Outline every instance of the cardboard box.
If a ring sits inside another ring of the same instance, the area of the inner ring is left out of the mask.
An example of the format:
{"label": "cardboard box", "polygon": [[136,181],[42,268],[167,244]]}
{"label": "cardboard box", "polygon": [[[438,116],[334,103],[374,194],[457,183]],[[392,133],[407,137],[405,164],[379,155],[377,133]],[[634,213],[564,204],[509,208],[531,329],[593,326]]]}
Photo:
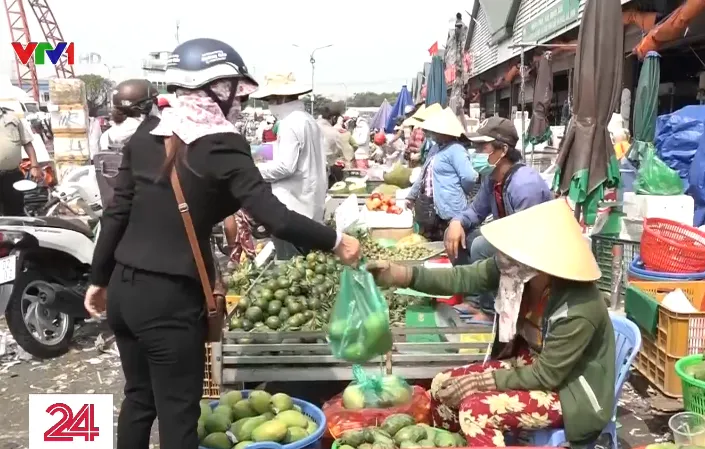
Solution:
{"label": "cardboard box", "polygon": [[60,106],[57,110],[50,113],[50,120],[52,129],[55,133],[64,134],[68,133],[74,135],[79,134],[88,135],[88,111],[86,107],[77,103],[73,105],[66,105]]}
{"label": "cardboard box", "polygon": [[68,137],[63,136],[59,137],[55,136],[53,142],[54,156],[55,160],[80,159],[86,159],[90,157],[88,137],[84,136]]}
{"label": "cardboard box", "polygon": [[57,78],[49,80],[49,92],[50,102],[55,105],[70,105],[79,104],[83,106],[87,106],[85,83],[81,80],[76,78],[66,79]]}

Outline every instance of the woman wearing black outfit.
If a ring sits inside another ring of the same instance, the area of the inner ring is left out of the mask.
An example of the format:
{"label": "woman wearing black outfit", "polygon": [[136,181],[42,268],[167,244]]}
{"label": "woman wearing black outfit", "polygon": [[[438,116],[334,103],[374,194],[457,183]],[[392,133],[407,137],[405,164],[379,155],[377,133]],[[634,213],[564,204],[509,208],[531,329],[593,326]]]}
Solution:
{"label": "woman wearing black outfit", "polygon": [[[359,259],[359,241],[289,210],[274,197],[253,162],[248,144],[231,123],[239,113],[241,99],[258,88],[237,52],[225,43],[209,39],[196,39],[177,46],[169,62],[167,73],[169,88],[176,93],[178,101],[164,112],[162,118],[150,117],[143,122],[124,149],[124,159],[118,175],[113,202],[105,211],[93,261],[92,284],[86,295],[86,308],[94,315],[106,310],[109,324],[115,334],[125,377],[125,397],[118,420],[118,449],[148,449],[152,422],[159,415],[160,446],[169,449],[194,449],[198,447],[197,422],[200,412],[204,361],[205,323],[204,298],[193,256],[168,175],[174,163],[178,172],[211,280],[214,276],[214,264],[209,249],[209,236],[213,226],[243,207],[275,236],[298,245],[333,251],[346,263],[353,264]],[[178,136],[185,144],[171,161],[166,158],[164,136]]]}

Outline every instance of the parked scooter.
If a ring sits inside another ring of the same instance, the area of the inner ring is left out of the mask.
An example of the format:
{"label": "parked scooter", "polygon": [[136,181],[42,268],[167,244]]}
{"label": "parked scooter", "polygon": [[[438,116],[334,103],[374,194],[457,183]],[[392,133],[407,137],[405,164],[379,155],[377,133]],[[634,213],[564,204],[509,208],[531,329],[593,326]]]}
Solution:
{"label": "parked scooter", "polygon": [[[43,359],[57,357],[67,352],[74,333],[75,325],[90,317],[83,307],[84,296],[89,283],[90,268],[102,210],[93,167],[82,167],[69,175],[65,181],[51,190],[49,202],[45,208],[47,216],[39,217],[0,217],[0,311],[4,311],[9,330],[20,347],[32,355]],[[27,190],[36,188],[36,183],[23,179],[14,185],[17,190]],[[85,213],[85,217],[58,215],[63,210],[74,211],[79,208]]]}

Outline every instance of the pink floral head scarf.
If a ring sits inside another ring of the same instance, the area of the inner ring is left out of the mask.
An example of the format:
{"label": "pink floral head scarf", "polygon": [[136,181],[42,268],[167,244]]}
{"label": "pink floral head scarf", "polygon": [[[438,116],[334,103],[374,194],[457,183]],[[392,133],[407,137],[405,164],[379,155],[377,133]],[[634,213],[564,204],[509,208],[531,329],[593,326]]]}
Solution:
{"label": "pink floral head scarf", "polygon": [[[161,136],[170,136],[175,134],[187,144],[191,143],[201,137],[212,134],[223,133],[238,133],[234,123],[241,115],[241,98],[249,95],[257,90],[257,85],[245,79],[238,79],[236,96],[231,108],[226,115],[215,101],[203,90],[192,90],[180,88],[176,90],[176,100],[171,102],[170,107],[163,110],[160,123],[150,134]],[[233,84],[233,79],[223,79],[213,83],[208,87],[222,100],[228,100]]]}

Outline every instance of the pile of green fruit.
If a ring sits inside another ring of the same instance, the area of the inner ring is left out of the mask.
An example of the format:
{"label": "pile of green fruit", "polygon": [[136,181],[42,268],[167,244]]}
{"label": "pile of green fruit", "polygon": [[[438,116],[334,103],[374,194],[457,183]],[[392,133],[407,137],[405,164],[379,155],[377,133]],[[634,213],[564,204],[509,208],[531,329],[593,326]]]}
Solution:
{"label": "pile of green fruit", "polygon": [[259,274],[259,272],[251,261],[244,261],[243,263],[239,264],[233,272],[223,276],[223,281],[227,288],[228,294],[240,295],[247,291]]}
{"label": "pile of green fruit", "polygon": [[459,448],[466,447],[467,443],[464,437],[457,433],[452,433],[445,430],[432,427],[425,424],[416,424],[412,416],[404,414],[396,414],[388,417],[383,421],[380,427],[371,427],[347,431],[336,441],[336,449],[384,449],[447,448]]}
{"label": "pile of green fruit", "polygon": [[201,446],[210,449],[244,449],[249,445],[256,442],[276,442],[282,444],[290,444],[312,435],[319,428],[315,422],[303,414],[299,408],[287,394],[279,393],[273,395],[261,390],[250,391],[249,397],[243,398],[241,391],[230,391],[221,395],[218,405],[212,410],[207,400],[201,403],[201,414],[198,424],[198,432]]}
{"label": "pile of green fruit", "polygon": [[266,273],[248,295],[241,298],[236,306],[236,311],[229,324],[229,329],[258,332],[291,331],[301,330],[308,331],[322,330],[327,325],[330,315],[330,311],[338,291],[339,277],[342,267],[336,256],[313,251],[306,256],[298,256]]}
{"label": "pile of green fruit", "polygon": [[429,248],[423,244],[412,245],[400,247],[384,247],[375,241],[366,233],[359,233],[357,236],[361,244],[361,252],[367,259],[372,260],[410,261],[415,260],[423,260],[431,256],[437,252],[436,250]]}

